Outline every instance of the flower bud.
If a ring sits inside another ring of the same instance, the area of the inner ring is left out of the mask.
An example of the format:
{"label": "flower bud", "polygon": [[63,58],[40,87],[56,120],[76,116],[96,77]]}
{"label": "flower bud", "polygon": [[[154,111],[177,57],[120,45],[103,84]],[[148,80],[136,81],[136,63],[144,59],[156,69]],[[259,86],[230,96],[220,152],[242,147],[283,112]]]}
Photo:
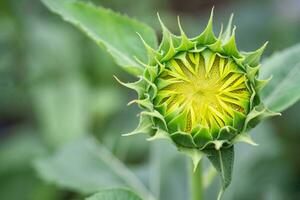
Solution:
{"label": "flower bud", "polygon": [[230,19],[227,28],[216,37],[213,32],[213,11],[207,26],[199,36],[191,39],[186,36],[178,20],[180,36],[173,35],[159,19],[162,27],[163,37],[159,49],[154,50],[142,40],[147,50],[149,59],[147,64],[139,62],[146,67],[142,76],[136,83],[121,83],[124,85],[137,91],[138,99],[131,102],[137,103],[142,109],[140,116],[140,123],[136,130],[127,135],[145,132],[151,134],[149,140],[160,138],[169,138],[181,150],[195,150],[204,152],[208,149],[214,149],[218,150],[223,147],[229,147],[239,141],[255,144],[247,133],[252,128],[263,118],[276,114],[265,108],[259,97],[260,91],[269,80],[257,80],[260,66],[259,62],[266,45],[253,52],[241,52],[237,49],[235,41],[235,28],[232,29],[232,16]]}

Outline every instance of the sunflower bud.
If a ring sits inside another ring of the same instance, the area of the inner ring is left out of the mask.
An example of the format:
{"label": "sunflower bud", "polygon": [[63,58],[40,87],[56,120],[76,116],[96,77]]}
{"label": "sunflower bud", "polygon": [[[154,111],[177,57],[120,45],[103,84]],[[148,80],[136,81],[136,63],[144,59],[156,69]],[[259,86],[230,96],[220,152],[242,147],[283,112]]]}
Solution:
{"label": "sunflower bud", "polygon": [[143,75],[136,83],[120,83],[137,91],[138,99],[131,102],[137,103],[143,110],[140,114],[140,123],[136,130],[128,135],[146,132],[150,134],[149,140],[160,138],[168,138],[181,150],[187,150],[196,163],[200,158],[195,158],[194,149],[198,152],[205,152],[210,149],[218,150],[222,148],[228,148],[239,141],[255,144],[247,133],[252,128],[263,118],[276,114],[266,109],[259,97],[260,91],[269,80],[257,80],[260,64],[260,58],[265,48],[266,44],[254,52],[238,52],[235,41],[235,28],[232,29],[232,16],[230,19],[227,28],[216,37],[213,32],[213,11],[207,26],[199,36],[191,39],[186,36],[178,20],[180,36],[173,35],[159,19],[162,27],[163,37],[158,50],[154,50],[143,41],[148,53],[148,63],[141,63],[145,68]]}

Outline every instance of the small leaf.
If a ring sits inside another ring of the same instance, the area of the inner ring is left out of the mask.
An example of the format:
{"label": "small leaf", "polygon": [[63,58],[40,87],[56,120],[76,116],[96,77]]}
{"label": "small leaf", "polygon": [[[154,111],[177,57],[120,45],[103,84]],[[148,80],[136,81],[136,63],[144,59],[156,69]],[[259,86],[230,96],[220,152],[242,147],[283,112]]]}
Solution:
{"label": "small leaf", "polygon": [[265,103],[268,108],[272,110],[280,112],[283,111],[297,102],[300,98],[300,56],[300,44],[294,46],[277,53],[263,61],[260,74],[262,78],[267,78],[271,75],[273,76],[271,81],[266,86],[262,91],[262,96]]}
{"label": "small leaf", "polygon": [[143,200],[138,195],[131,191],[126,189],[106,189],[108,190],[103,190],[85,199],[88,200]]}
{"label": "small leaf", "polygon": [[136,33],[138,32],[143,38],[146,43],[153,48],[157,48],[157,42],[155,32],[148,26],[137,21],[121,15],[107,9],[100,7],[95,7],[94,5],[78,1],[70,0],[41,0],[51,11],[60,15],[65,20],[76,26],[80,29],[89,37],[95,41],[99,45],[104,45],[107,50],[113,57],[118,65],[122,67],[131,74],[137,75],[141,75],[143,68],[140,64],[136,62],[133,56],[135,56],[142,61],[146,61],[147,57],[146,50],[142,42]]}
{"label": "small leaf", "polygon": [[221,176],[222,184],[222,188],[218,199],[220,199],[223,192],[229,185],[231,182],[232,171],[233,167],[234,159],[234,149],[232,145],[230,148],[222,148],[219,150],[210,150],[204,151],[207,153],[208,157],[208,158],[212,164],[216,169],[220,175]]}

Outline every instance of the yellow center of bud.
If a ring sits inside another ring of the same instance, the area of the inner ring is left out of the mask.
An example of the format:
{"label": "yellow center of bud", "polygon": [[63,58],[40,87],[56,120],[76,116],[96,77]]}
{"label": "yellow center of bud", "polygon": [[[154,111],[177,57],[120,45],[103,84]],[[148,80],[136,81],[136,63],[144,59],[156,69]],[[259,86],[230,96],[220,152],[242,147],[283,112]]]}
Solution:
{"label": "yellow center of bud", "polygon": [[231,58],[224,58],[206,49],[204,52],[198,53],[188,52],[182,53],[169,61],[165,63],[166,67],[164,71],[158,78],[158,93],[155,102],[156,106],[165,105],[165,118],[170,121],[175,117],[184,114],[185,118],[185,126],[182,131],[190,132],[195,127],[200,125],[209,129],[219,129],[227,125],[232,125],[236,112],[243,114],[247,114],[250,100],[250,93],[246,83],[247,78]]}

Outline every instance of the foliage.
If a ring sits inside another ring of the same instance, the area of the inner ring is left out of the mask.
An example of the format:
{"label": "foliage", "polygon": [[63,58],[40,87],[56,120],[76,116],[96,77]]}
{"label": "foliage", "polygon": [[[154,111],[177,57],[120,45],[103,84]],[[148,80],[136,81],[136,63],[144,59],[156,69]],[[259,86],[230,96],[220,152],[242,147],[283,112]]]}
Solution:
{"label": "foliage", "polygon": [[[170,33],[162,23],[163,36],[162,41],[157,52],[152,48],[154,39],[148,44],[148,38],[153,38],[153,32],[139,33],[148,52],[148,65],[145,65],[146,69],[144,73],[145,77],[132,84],[124,84],[124,85],[137,91],[140,99],[136,101],[140,106],[148,109],[150,111],[141,113],[141,120],[138,129],[133,133],[144,132],[150,127],[154,127],[157,131],[152,138],[160,137],[161,133],[165,131],[163,127],[159,127],[157,124],[151,125],[150,121],[155,121],[160,120],[169,126],[169,122],[165,122],[160,114],[151,110],[151,104],[150,100],[155,98],[151,94],[157,95],[149,90],[157,90],[155,83],[151,83],[157,76],[153,70],[158,67],[158,71],[163,71],[159,67],[163,65],[159,62],[167,61],[180,51],[192,49],[196,44],[196,51],[203,51],[203,49],[198,49],[198,43],[205,46],[201,48],[207,47],[212,50],[233,57],[236,63],[244,65],[251,82],[256,85],[247,86],[255,89],[254,94],[261,90],[267,82],[267,80],[260,81],[256,79],[259,61],[261,55],[264,47],[254,52],[240,54],[236,48],[234,32],[232,33],[230,20],[228,27],[218,41],[212,31],[212,18],[210,18],[208,25],[204,31],[199,36],[192,40],[188,40],[179,23],[181,37],[176,37]],[[119,31],[111,31],[106,35],[116,39],[106,38],[104,33],[100,30],[94,31],[95,27],[119,27],[122,34],[122,26],[131,27],[131,21],[127,21],[120,16],[114,20],[120,24],[109,23],[109,19],[104,22],[108,24],[97,25],[97,18],[101,23],[102,15],[114,19],[115,14],[106,10],[77,2],[67,1],[61,0],[54,3],[56,1],[49,1],[45,0],[44,3],[53,11],[59,14],[66,20],[78,26],[82,29],[92,38],[103,37],[106,45],[113,46],[117,49],[126,53],[130,53],[131,57],[136,56],[141,59],[136,53],[126,46],[127,42],[130,43],[133,33],[127,32],[126,36],[129,40],[120,40]],[[217,152],[212,151],[208,155],[213,164],[221,174],[224,189],[229,185],[231,178],[231,170],[234,159],[223,158],[222,154],[227,155],[226,150],[220,149],[219,142],[216,146]],[[254,96],[250,105],[256,105],[246,118],[244,130],[249,130],[249,127],[253,127],[262,119],[269,116],[276,115],[262,107],[264,104],[255,103],[259,97]],[[182,134],[180,136],[172,139],[182,149],[191,147],[191,145],[185,146],[179,141],[189,141],[190,139]],[[107,49],[117,59],[123,58],[123,54]],[[121,66],[131,66],[124,59],[116,62]],[[143,88],[148,82],[152,87],[145,86],[148,91],[150,96],[144,96],[145,88]],[[291,86],[297,85],[297,80],[289,79]],[[284,93],[284,98],[295,91],[292,89]],[[133,74],[142,74],[139,72],[130,70],[129,72]],[[278,95],[272,97],[272,101],[277,101]],[[242,141],[248,141],[239,137],[237,137]],[[190,155],[193,159],[194,152]],[[136,26],[131,28],[138,30]],[[284,104],[288,101],[280,101]],[[176,123],[183,123],[180,120]],[[196,163],[199,159],[193,162]],[[233,156],[228,157],[233,158]],[[226,161],[231,160],[231,162]]]}

